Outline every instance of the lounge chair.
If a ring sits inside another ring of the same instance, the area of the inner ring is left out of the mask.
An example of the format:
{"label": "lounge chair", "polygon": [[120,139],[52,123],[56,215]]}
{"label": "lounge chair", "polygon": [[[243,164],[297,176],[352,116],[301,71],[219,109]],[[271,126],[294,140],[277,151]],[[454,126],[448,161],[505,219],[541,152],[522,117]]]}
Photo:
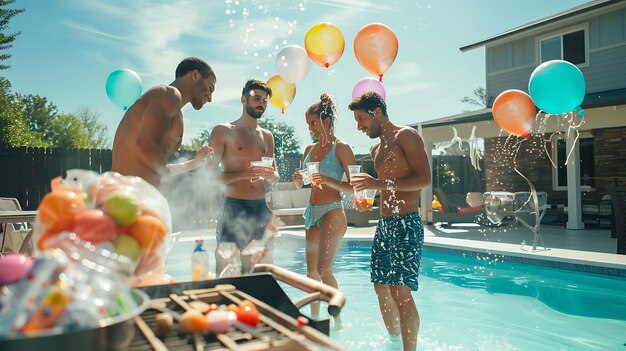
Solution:
{"label": "lounge chair", "polygon": [[433,222],[435,223],[439,222],[456,223],[477,223],[476,217],[482,213],[482,206],[469,207],[463,200],[461,206],[453,205],[447,195],[439,188],[433,188],[433,192],[437,197],[442,207],[443,211],[433,212]]}
{"label": "lounge chair", "polygon": [[[33,251],[32,242],[32,238],[29,234],[31,230],[26,223],[6,223],[1,225],[0,230],[2,233],[2,238],[0,238],[0,252],[7,252],[22,253],[31,255]],[[21,207],[18,200],[14,198],[0,198],[0,211],[22,211]]]}

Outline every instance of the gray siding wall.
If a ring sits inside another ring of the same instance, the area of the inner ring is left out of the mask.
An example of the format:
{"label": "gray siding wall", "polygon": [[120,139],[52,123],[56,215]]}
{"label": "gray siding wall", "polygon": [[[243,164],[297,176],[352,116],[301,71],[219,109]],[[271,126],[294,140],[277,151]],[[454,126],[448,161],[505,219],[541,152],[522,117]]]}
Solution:
{"label": "gray siding wall", "polygon": [[[587,93],[626,88],[626,7],[593,17],[584,22],[576,22],[568,23],[560,28],[567,28],[586,23],[589,23],[589,66],[580,68],[585,77]],[[554,32],[558,33],[559,29],[553,29],[544,33],[506,43],[486,49],[486,91],[490,107],[496,96],[506,89],[517,89],[528,92],[528,79],[538,64],[537,55],[536,38]]]}

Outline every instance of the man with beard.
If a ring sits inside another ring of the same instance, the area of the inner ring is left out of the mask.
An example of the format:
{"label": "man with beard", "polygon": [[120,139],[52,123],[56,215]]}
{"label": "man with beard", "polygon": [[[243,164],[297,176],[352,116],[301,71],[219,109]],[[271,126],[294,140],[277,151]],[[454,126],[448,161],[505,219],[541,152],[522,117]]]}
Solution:
{"label": "man with beard", "polygon": [[[223,207],[218,217],[216,232],[218,247],[216,254],[216,273],[218,277],[227,264],[219,252],[220,243],[235,243],[240,251],[254,239],[261,240],[268,224],[271,220],[272,214],[265,202],[265,181],[276,182],[278,175],[274,163],[272,167],[251,166],[251,162],[260,160],[264,157],[274,158],[274,139],[272,133],[258,126],[258,120],[264,113],[269,99],[272,95],[272,89],[259,80],[252,79],[247,81],[242,91],[241,101],[243,108],[242,115],[235,121],[217,126],[212,130],[208,145],[213,148],[214,154],[211,164],[215,167],[221,163],[221,171],[218,182],[225,185],[225,195]],[[267,242],[265,261],[271,262],[273,242],[270,238]]]}
{"label": "man with beard", "polygon": [[140,177],[163,191],[162,185],[170,176],[202,166],[211,159],[212,150],[207,146],[198,151],[193,160],[177,164],[166,164],[167,159],[175,153],[181,145],[183,137],[183,115],[181,109],[190,102],[195,110],[200,110],[207,102],[211,102],[216,83],[216,76],[209,64],[198,58],[190,57],[182,60],[176,68],[175,79],[170,85],[161,85],[153,87],[140,97],[126,112],[117,129],[112,150],[112,171],[127,175]]}
{"label": "man with beard", "polygon": [[[378,298],[381,312],[388,332],[395,336],[402,335],[403,351],[416,350],[420,319],[411,291],[418,291],[418,276],[424,236],[423,224],[418,212],[419,190],[430,185],[431,179],[430,167],[422,139],[415,129],[390,122],[385,102],[379,94],[372,92],[366,92],[351,102],[348,109],[353,110],[358,129],[373,139],[378,137],[381,141],[370,149],[378,179],[366,174],[355,175],[350,179],[355,191],[376,189],[381,191],[380,217],[372,246],[371,269],[371,280]],[[359,207],[359,211],[372,209]]]}

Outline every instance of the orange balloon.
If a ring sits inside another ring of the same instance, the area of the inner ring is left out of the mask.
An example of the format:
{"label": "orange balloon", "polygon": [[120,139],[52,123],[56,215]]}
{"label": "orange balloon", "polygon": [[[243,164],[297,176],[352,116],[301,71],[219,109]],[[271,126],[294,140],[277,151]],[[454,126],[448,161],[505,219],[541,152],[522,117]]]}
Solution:
{"label": "orange balloon", "polygon": [[498,125],[502,129],[509,133],[529,139],[529,133],[536,116],[536,110],[533,101],[529,95],[522,91],[514,89],[503,91],[495,100],[492,109],[492,113],[495,121]]}
{"label": "orange balloon", "polygon": [[312,61],[321,66],[327,68],[337,62],[343,53],[345,45],[344,37],[339,29],[331,23],[324,22],[322,23],[318,23],[309,29],[305,37],[305,48]]}
{"label": "orange balloon", "polygon": [[354,43],[354,49],[355,55],[359,63],[369,72],[379,77],[381,83],[383,74],[388,70],[395,60],[398,52],[398,40],[393,31],[385,25],[380,23],[373,23],[367,25],[360,29],[355,38]]}

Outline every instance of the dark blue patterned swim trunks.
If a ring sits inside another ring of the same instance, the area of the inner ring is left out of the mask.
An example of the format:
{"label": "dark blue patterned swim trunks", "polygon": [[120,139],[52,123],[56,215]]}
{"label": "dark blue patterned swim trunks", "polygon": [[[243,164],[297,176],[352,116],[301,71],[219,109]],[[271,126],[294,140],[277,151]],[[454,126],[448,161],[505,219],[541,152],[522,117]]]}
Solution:
{"label": "dark blue patterned swim trunks", "polygon": [[418,282],[419,270],[424,238],[424,229],[420,215],[417,212],[398,216],[386,217],[380,217],[373,242],[371,260],[371,282],[375,284],[394,285],[405,285],[414,291],[418,291]]}

